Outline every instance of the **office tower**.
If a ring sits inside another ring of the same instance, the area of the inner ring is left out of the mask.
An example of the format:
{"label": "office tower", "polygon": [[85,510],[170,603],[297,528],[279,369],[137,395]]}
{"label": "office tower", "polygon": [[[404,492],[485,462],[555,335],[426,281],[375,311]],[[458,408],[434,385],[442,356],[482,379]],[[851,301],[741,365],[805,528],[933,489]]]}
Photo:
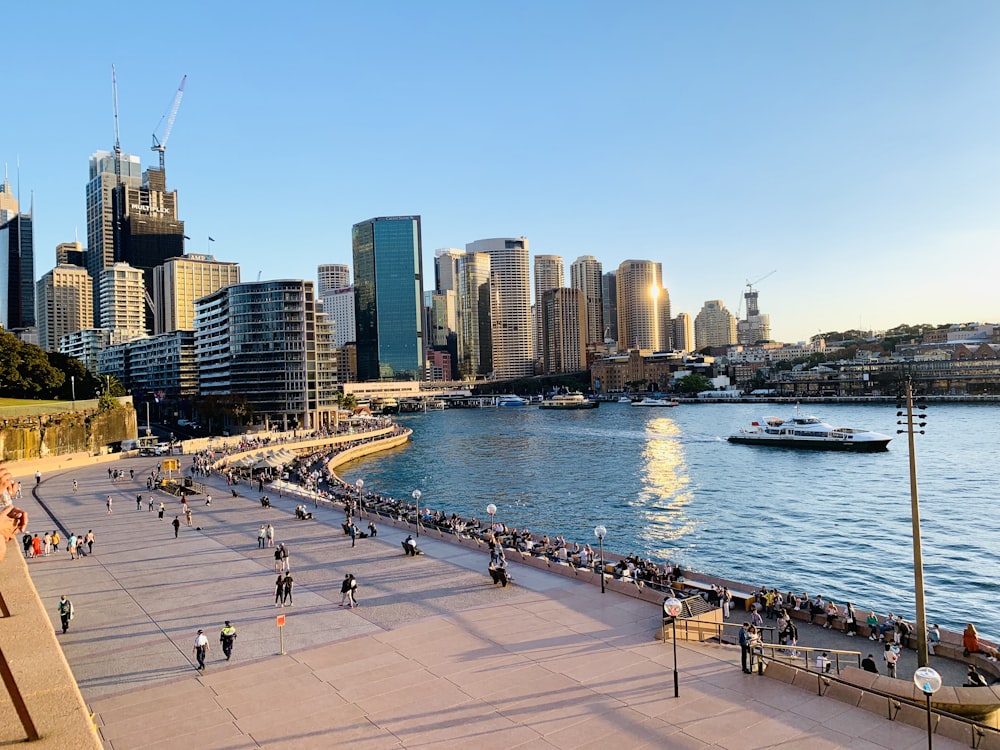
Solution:
{"label": "office tower", "polygon": [[465,380],[472,380],[489,376],[493,371],[493,358],[491,312],[492,299],[490,290],[491,260],[489,253],[470,252],[459,255],[456,267],[456,279],[457,287],[455,294],[458,304],[456,319],[457,338],[456,345],[458,378]]}
{"label": "office tower", "polygon": [[456,268],[459,258],[465,254],[464,250],[452,248],[443,248],[435,251],[435,292],[440,293],[450,290],[454,291],[457,287],[456,278]]}
{"label": "office tower", "polygon": [[276,280],[229,285],[195,302],[195,347],[199,378],[199,390],[202,395],[234,395],[247,399],[255,414],[288,427],[312,428],[332,423],[335,417],[335,364],[324,317],[317,313],[313,282],[300,280]]}
{"label": "office tower", "polygon": [[115,155],[107,151],[97,151],[89,157],[89,177],[86,190],[87,228],[87,268],[94,286],[94,301],[95,325],[99,325],[101,305],[100,288],[101,271],[124,259],[115,252],[115,240],[117,221],[114,208],[115,202],[115,189],[119,183],[138,188],[141,184],[141,167],[139,157],[121,153],[116,161]]}
{"label": "office tower", "polygon": [[737,343],[745,345],[751,345],[770,340],[770,320],[769,315],[760,313],[758,305],[758,291],[748,284],[747,290],[744,294],[746,306],[746,318],[737,322]]}
{"label": "office tower", "polygon": [[673,349],[683,352],[689,352],[694,350],[694,331],[691,316],[687,313],[681,312],[673,319]]}
{"label": "office tower", "polygon": [[542,350],[544,375],[554,374],[577,372],[586,369],[587,307],[583,291],[575,288],[550,289],[543,294],[541,306],[542,329],[545,333]]}
{"label": "office tower", "polygon": [[672,330],[669,295],[662,282],[662,267],[660,263],[642,260],[626,260],[618,267],[616,278],[618,318],[618,346],[620,350],[645,349],[656,352],[670,350]]}
{"label": "office tower", "polygon": [[[426,325],[428,356],[432,352],[447,353],[447,363],[450,368],[441,379],[448,380],[459,380],[457,347],[458,333],[458,298],[456,291],[449,289],[441,292],[430,294]],[[439,365],[445,361],[438,357],[434,361]]]}
{"label": "office tower", "polygon": [[535,330],[533,342],[533,355],[536,360],[541,360],[545,335],[542,323],[542,300],[544,292],[564,286],[564,275],[563,260],[561,256],[553,255],[536,255],[534,259],[534,314]]}
{"label": "office tower", "polygon": [[40,346],[48,352],[58,351],[60,339],[63,335],[91,327],[93,319],[92,300],[92,282],[85,268],[68,264],[60,264],[45,274],[36,284],[36,320]]}
{"label": "office tower", "polygon": [[61,243],[56,246],[56,265],[73,265],[87,269],[86,257],[86,252],[79,241]]}
{"label": "office tower", "polygon": [[499,380],[533,376],[532,344],[533,332],[531,312],[529,257],[529,242],[526,237],[515,238],[496,238],[479,240],[466,244],[466,252],[484,252],[490,256],[491,272],[491,316],[494,377]]}
{"label": "office tower", "polygon": [[9,181],[6,176],[0,186],[0,225],[5,224],[17,215],[19,203],[17,198],[12,191]]}
{"label": "office tower", "polygon": [[721,300],[707,300],[696,317],[694,323],[694,350],[700,350],[706,347],[725,347],[736,343],[736,319],[726,308]]}
{"label": "office tower", "polygon": [[180,330],[194,330],[194,304],[196,300],[226,286],[240,282],[240,268],[238,263],[217,261],[213,255],[190,254],[185,256],[170,258],[153,269],[153,285],[152,298],[154,303],[152,328],[156,334]]}
{"label": "office tower", "polygon": [[349,285],[328,290],[321,295],[322,309],[327,317],[332,328],[332,344],[334,348],[340,348],[356,340],[355,305],[355,290],[354,286]]}
{"label": "office tower", "polygon": [[110,267],[102,270],[99,285],[99,297],[102,301],[100,315],[101,327],[109,331],[110,343],[114,344],[146,336],[145,314],[146,310],[143,272],[125,263],[115,263]]}
{"label": "office tower", "polygon": [[13,212],[7,211],[8,220],[0,225],[0,301],[0,327],[13,332],[22,333],[35,325],[35,296],[33,250],[33,224],[31,214],[17,213],[17,204],[15,200]]}
{"label": "office tower", "polygon": [[602,279],[602,303],[604,327],[603,342],[609,343],[618,341],[618,327],[617,320],[618,316],[617,301],[617,272],[611,271],[603,274]]}
{"label": "office tower", "polygon": [[350,286],[350,267],[346,264],[332,264],[319,264],[317,271],[318,277],[317,296],[321,297],[328,292]]}
{"label": "office tower", "polygon": [[355,284],[355,317],[358,377],[360,381],[391,380],[422,380],[424,376],[424,337],[423,332],[421,220],[419,216],[376,217],[353,225],[352,237]]}
{"label": "office tower", "polygon": [[570,286],[583,292],[586,304],[586,339],[588,344],[602,344],[605,338],[604,333],[603,295],[602,290],[602,264],[593,256],[588,255],[580,257],[571,264],[570,274],[571,278]]}

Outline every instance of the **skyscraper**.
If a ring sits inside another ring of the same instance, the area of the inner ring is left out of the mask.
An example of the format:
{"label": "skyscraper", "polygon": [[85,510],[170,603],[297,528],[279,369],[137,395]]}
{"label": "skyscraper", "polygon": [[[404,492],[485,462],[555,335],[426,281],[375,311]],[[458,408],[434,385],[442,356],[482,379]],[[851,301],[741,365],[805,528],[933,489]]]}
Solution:
{"label": "skyscraper", "polygon": [[317,296],[321,297],[327,292],[350,286],[350,266],[346,264],[320,264],[317,269],[318,282],[317,291]]}
{"label": "skyscraper", "polygon": [[726,308],[722,300],[707,300],[696,317],[694,323],[694,350],[700,350],[706,347],[723,347],[732,345],[736,343],[736,319]]}
{"label": "skyscraper", "polygon": [[602,303],[604,327],[603,340],[607,342],[618,342],[618,330],[617,281],[616,272],[610,271],[602,275]]}
{"label": "skyscraper", "polygon": [[485,253],[462,253],[456,265],[456,278],[457,288],[455,295],[458,305],[456,317],[457,339],[456,343],[458,374],[461,379],[468,380],[489,376],[493,370],[490,279],[491,273],[491,257]]}
{"label": "skyscraper", "polygon": [[460,257],[465,254],[464,250],[452,248],[443,248],[435,251],[435,292],[442,293],[449,290],[457,290],[456,275],[456,265]]}
{"label": "skyscraper", "polygon": [[352,231],[355,284],[355,320],[359,380],[423,380],[424,374],[423,289],[421,231],[421,216],[395,216],[374,218],[354,225]]}
{"label": "skyscraper", "polygon": [[333,329],[333,346],[338,349],[356,340],[355,303],[355,288],[350,285],[328,290],[321,295],[323,313],[327,316]]}
{"label": "skyscraper", "polygon": [[534,260],[534,312],[535,332],[533,342],[533,355],[535,359],[540,361],[543,357],[543,343],[547,334],[543,329],[543,317],[542,302],[544,293],[552,289],[564,287],[564,274],[563,257],[556,255],[535,255]]}
{"label": "skyscraper", "polygon": [[17,215],[19,202],[17,198],[12,191],[9,181],[6,176],[0,186],[0,225],[7,223]]}
{"label": "skyscraper", "polygon": [[746,318],[737,322],[737,343],[745,345],[751,345],[770,340],[770,320],[769,315],[760,313],[758,305],[758,291],[748,284],[747,290],[744,294],[746,306]]}
{"label": "skyscraper", "polygon": [[619,266],[616,277],[618,318],[618,346],[620,350],[647,349],[655,352],[670,350],[672,329],[669,295],[662,282],[662,265],[656,262],[641,260],[626,260]]}
{"label": "skyscraper", "polygon": [[587,312],[584,294],[579,288],[558,288],[546,291],[542,298],[542,320],[545,337],[542,350],[544,375],[554,374],[577,372],[586,369]]}
{"label": "skyscraper", "polygon": [[240,268],[237,263],[217,261],[213,255],[190,254],[182,257],[169,258],[163,264],[153,268],[153,283],[154,319],[152,327],[156,334],[180,330],[194,330],[194,304],[196,300],[226,286],[240,282]]}
{"label": "skyscraper", "polygon": [[10,218],[4,223],[0,223],[0,287],[2,291],[0,309],[0,324],[5,330],[20,331],[35,326],[35,299],[33,245],[33,224],[31,214],[17,213],[17,205],[15,200],[13,212],[5,212]]}
{"label": "skyscraper", "polygon": [[[87,269],[86,257],[86,253],[79,241],[59,243],[56,247],[56,265],[73,265]],[[91,309],[93,305],[91,300]]]}
{"label": "skyscraper", "polygon": [[142,271],[124,263],[117,263],[100,271],[99,296],[101,300],[100,327],[108,330],[111,345],[146,336],[145,310],[145,289]]}
{"label": "skyscraper", "polygon": [[674,318],[673,325],[673,348],[678,351],[689,352],[694,350],[694,337],[693,326],[691,316],[687,313],[681,312]]}
{"label": "skyscraper", "polygon": [[604,342],[604,322],[602,276],[602,264],[593,256],[588,255],[580,257],[570,265],[571,287],[583,291],[586,307],[586,344],[600,344]]}
{"label": "skyscraper", "polygon": [[529,376],[533,375],[532,344],[533,332],[531,314],[530,278],[529,263],[529,243],[526,237],[514,238],[496,238],[479,240],[466,244],[466,252],[484,252],[490,256],[491,270],[491,311],[493,366],[495,378],[502,380]]}
{"label": "skyscraper", "polygon": [[85,268],[68,264],[60,264],[45,274],[36,284],[36,318],[40,346],[48,352],[58,351],[60,338],[64,335],[91,327],[93,319],[92,300],[92,282]]}

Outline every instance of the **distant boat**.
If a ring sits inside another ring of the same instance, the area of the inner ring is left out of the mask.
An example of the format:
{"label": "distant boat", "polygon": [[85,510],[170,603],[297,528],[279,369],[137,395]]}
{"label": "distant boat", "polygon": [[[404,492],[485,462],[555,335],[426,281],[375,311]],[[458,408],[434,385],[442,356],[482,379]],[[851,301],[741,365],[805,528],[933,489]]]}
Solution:
{"label": "distant boat", "polygon": [[618,403],[627,404],[631,404],[632,402],[631,398],[630,398],[626,395],[622,395],[617,401]]}
{"label": "distant boat", "polygon": [[679,402],[676,401],[647,397],[639,401],[632,402],[632,406],[639,407],[674,407],[679,406]]}
{"label": "distant boat", "polygon": [[564,389],[557,393],[543,400],[540,405],[540,409],[566,410],[595,409],[599,407],[599,401],[585,398],[583,394],[577,391],[571,392]]}
{"label": "distant boat", "polygon": [[496,403],[496,407],[513,407],[528,406],[529,401],[516,395],[502,395],[497,398]]}
{"label": "distant boat", "polygon": [[863,429],[843,427],[834,427],[811,415],[800,415],[797,408],[794,416],[787,420],[776,417],[766,417],[743,428],[728,438],[729,442],[749,445],[803,449],[858,452],[876,452],[886,450],[892,437]]}

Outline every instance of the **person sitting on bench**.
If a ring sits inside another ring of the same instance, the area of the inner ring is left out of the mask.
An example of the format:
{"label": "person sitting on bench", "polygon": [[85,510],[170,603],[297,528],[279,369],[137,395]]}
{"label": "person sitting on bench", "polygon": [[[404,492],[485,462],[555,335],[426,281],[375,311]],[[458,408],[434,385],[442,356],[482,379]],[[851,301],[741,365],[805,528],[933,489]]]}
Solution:
{"label": "person sitting on bench", "polygon": [[260,501],[263,508],[269,508],[271,507],[269,498],[266,495],[261,497]]}
{"label": "person sitting on bench", "polygon": [[310,520],[314,517],[312,512],[307,512],[304,505],[297,505],[296,508],[296,518],[300,520]]}
{"label": "person sitting on bench", "polygon": [[408,535],[406,539],[401,543],[406,554],[412,556],[416,556],[422,554],[422,551],[417,548],[417,545],[412,535]]}

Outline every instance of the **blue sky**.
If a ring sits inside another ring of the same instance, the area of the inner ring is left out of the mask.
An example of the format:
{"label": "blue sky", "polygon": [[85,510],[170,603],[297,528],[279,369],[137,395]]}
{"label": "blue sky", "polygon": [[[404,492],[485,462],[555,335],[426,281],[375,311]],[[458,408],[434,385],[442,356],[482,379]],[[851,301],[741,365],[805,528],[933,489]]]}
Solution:
{"label": "blue sky", "polygon": [[86,235],[84,191],[89,154],[113,146],[110,69],[117,64],[122,148],[152,165],[151,134],[169,108],[182,75],[189,78],[165,157],[169,187],[177,190],[189,248],[241,263],[243,278],[314,278],[317,263],[350,261],[350,225],[376,215],[422,214],[426,287],[433,286],[432,250],[488,237],[526,235],[534,254],[560,254],[568,266],[578,255],[593,254],[610,270],[629,257],[662,261],[674,311],[696,315],[705,299],[721,299],[734,313],[746,282],[776,271],[759,286],[761,309],[771,314],[773,337],[795,342],[823,330],[1000,319],[1000,210],[1000,4],[993,2],[910,2],[780,2],[230,3],[25,3],[4,10],[5,89],[0,117],[0,155],[26,204],[34,193],[37,277],[53,267],[55,244]]}

